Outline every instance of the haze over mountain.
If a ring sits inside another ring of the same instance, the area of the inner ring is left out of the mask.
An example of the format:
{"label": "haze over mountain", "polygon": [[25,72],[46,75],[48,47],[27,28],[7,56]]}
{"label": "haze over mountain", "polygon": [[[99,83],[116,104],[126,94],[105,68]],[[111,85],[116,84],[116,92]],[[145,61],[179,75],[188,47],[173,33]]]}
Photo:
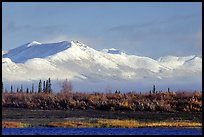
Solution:
{"label": "haze over mountain", "polygon": [[129,55],[115,48],[105,49],[98,51],[79,41],[65,41],[54,43],[42,43],[35,41],[33,41],[11,50],[7,51],[2,51],[2,78],[6,83],[37,82],[41,79],[47,79],[49,76],[53,81],[61,81],[67,79],[75,82],[74,86],[76,90],[97,91],[103,91],[107,87],[115,89],[128,90],[146,90],[151,88],[152,84],[160,85],[163,88],[169,86],[174,89],[197,89],[201,90],[202,72],[202,58],[194,55],[186,56],[185,57],[169,56],[161,57],[155,60],[151,58],[133,55]]}

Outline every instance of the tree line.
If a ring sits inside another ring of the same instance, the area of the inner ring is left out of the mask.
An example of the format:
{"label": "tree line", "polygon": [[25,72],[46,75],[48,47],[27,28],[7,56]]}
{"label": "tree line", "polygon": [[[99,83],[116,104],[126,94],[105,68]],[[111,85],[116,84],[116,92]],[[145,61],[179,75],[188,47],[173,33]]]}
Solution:
{"label": "tree line", "polygon": [[[22,84],[21,83],[20,90],[18,86],[16,89],[17,94],[18,93],[20,92],[23,93],[21,92],[30,93],[51,93],[53,92],[51,87],[52,83],[51,85],[51,79],[49,78],[45,81],[43,81],[43,84],[41,79],[38,84],[38,89],[35,91],[33,82],[32,85],[31,89],[27,88],[26,89],[25,91]],[[5,89],[4,87],[4,83],[2,81],[2,93],[7,92],[9,92],[6,87]],[[14,92],[13,85],[11,85],[10,90],[10,93],[13,93]]]}
{"label": "tree line", "polygon": [[[3,81],[2,84],[2,93],[3,91],[2,100],[2,107],[13,107],[35,109],[60,109],[64,110],[75,109],[87,109],[110,110],[121,110],[144,111],[172,111],[170,112],[179,111],[202,111],[202,92],[194,91],[196,92],[190,92],[184,91],[176,92],[170,91],[170,87],[165,91],[160,91],[156,90],[156,86],[154,84],[151,91],[144,93],[129,92],[127,93],[121,93],[121,91],[117,90],[113,93],[112,92],[102,93],[97,92],[89,93],[76,92],[72,91],[73,87],[71,81],[65,80],[62,84],[62,89],[60,93],[51,94],[49,93],[53,93],[51,86],[51,82],[50,78],[45,81],[39,80],[38,87],[35,92],[33,83],[31,89],[27,88],[26,90],[23,89],[23,85],[21,85],[20,90],[17,86],[16,92],[19,92],[19,94],[14,94],[13,86],[11,86],[10,92],[8,95],[8,90],[4,89]],[[28,93],[36,93],[34,94],[26,94]],[[46,94],[39,94],[41,93],[48,93]]]}
{"label": "tree line", "polygon": [[52,94],[28,94],[24,92],[16,94],[8,93],[3,93],[2,98],[2,107],[6,107],[23,108],[32,109],[55,110],[66,110],[81,109],[108,110],[115,111],[113,110],[144,111],[164,111],[169,112],[184,111],[193,111],[202,112],[202,92],[194,91],[196,92],[179,91],[181,92],[159,92],[154,94],[144,93],[140,94],[135,92],[122,93],[118,91],[114,93],[109,92],[105,93],[96,92],[92,93],[72,92],[67,92],[68,90],[63,92]]}

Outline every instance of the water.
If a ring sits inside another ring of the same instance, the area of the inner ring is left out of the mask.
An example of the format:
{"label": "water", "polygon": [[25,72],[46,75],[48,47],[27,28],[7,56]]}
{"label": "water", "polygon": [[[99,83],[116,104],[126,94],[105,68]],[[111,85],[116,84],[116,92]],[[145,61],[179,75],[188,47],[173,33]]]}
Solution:
{"label": "water", "polygon": [[5,135],[202,135],[202,129],[196,128],[3,128],[2,130],[2,134]]}

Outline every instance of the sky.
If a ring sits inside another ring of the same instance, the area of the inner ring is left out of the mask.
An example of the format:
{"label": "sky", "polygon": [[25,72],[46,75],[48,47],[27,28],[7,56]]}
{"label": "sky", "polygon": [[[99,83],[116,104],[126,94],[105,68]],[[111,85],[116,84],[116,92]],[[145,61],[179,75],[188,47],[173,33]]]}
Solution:
{"label": "sky", "polygon": [[2,2],[2,40],[3,50],[9,50],[35,40],[42,43],[47,43],[63,41],[78,40],[97,50],[101,50],[105,48],[116,48],[128,54],[132,54],[140,56],[147,56],[155,59],[160,57],[169,55],[178,56],[184,56],[193,55],[202,56],[202,3],[200,2],[151,2],[107,2],[109,3],[101,2],[22,2]]}

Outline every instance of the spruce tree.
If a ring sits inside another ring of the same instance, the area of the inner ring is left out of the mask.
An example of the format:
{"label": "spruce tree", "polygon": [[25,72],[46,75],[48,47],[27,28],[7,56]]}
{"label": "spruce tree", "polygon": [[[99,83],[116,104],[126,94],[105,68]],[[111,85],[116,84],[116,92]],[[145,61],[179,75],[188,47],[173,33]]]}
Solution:
{"label": "spruce tree", "polygon": [[152,93],[155,94],[155,91],[156,89],[154,84],[153,87]]}
{"label": "spruce tree", "polygon": [[27,87],[26,91],[27,95],[29,93],[29,89]]}
{"label": "spruce tree", "polygon": [[23,92],[23,85],[21,85],[21,87],[20,92]]}
{"label": "spruce tree", "polygon": [[45,92],[48,93],[48,88],[49,90],[48,84],[48,80],[46,80],[46,85]]}
{"label": "spruce tree", "polygon": [[170,88],[168,88],[168,92],[170,92]]}
{"label": "spruce tree", "polygon": [[38,90],[38,93],[41,93],[42,91],[42,83],[40,79]]}
{"label": "spruce tree", "polygon": [[13,93],[13,86],[11,84],[11,91],[9,92]]}
{"label": "spruce tree", "polygon": [[32,88],[31,93],[34,93],[34,84],[32,84]]}
{"label": "spruce tree", "polygon": [[51,79],[49,77],[48,82],[48,92],[51,93],[52,92],[51,85]]}
{"label": "spruce tree", "polygon": [[43,92],[45,93],[46,92],[45,81],[43,83]]}

